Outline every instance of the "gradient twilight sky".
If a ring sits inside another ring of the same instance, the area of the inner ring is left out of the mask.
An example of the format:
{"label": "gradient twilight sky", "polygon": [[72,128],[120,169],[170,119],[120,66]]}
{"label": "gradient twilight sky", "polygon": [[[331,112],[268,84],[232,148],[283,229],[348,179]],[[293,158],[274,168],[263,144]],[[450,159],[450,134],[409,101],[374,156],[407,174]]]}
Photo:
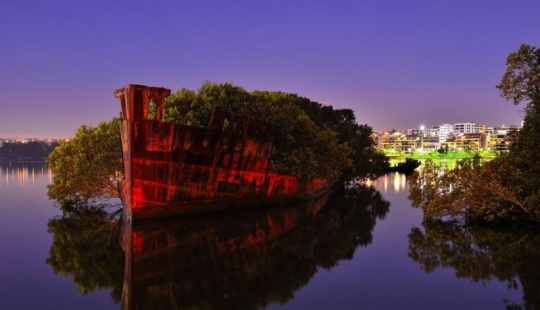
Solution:
{"label": "gradient twilight sky", "polygon": [[16,136],[65,138],[73,136],[80,124],[94,125],[119,114],[120,106],[112,91],[131,83],[167,87],[175,91],[182,87],[197,89],[205,79],[214,82],[231,82],[248,90],[278,90],[294,93],[341,108],[350,108],[355,111],[358,123],[368,123],[374,130],[415,128],[440,124],[471,121],[490,126],[521,123],[522,108],[500,98],[495,87],[505,70],[505,57],[523,42],[540,47],[540,0],[364,0],[341,1],[243,0],[217,1],[147,0],[0,0],[0,137],[9,138]]}

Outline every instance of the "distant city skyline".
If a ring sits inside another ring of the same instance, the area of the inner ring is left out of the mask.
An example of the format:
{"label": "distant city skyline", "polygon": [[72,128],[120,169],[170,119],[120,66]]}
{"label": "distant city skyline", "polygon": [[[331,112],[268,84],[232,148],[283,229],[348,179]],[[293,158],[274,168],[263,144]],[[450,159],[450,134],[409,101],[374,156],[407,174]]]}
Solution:
{"label": "distant city skyline", "polygon": [[[389,127],[391,128],[382,129],[383,131],[385,130],[389,130],[394,129],[398,130],[419,129],[417,130],[428,129],[438,127],[442,125],[450,124],[451,125],[465,123],[474,123],[479,126],[483,125],[487,127],[500,128],[504,127],[515,126],[520,127],[521,125],[521,120],[519,123],[511,124],[499,124],[495,125],[491,124],[485,124],[473,121],[459,121],[457,122],[449,122],[425,124],[420,124],[415,127],[401,128]],[[373,130],[376,131],[382,131],[380,130]]]}
{"label": "distant city skyline", "polygon": [[[438,124],[421,124],[415,127],[401,128],[393,127],[377,129],[373,129],[374,132],[378,132],[380,133],[389,130],[399,130],[403,131],[405,130],[416,129],[421,130],[423,126],[427,131],[428,129],[440,126],[440,125],[449,124],[453,125],[459,123],[474,123],[478,125],[484,125],[487,127],[499,128],[511,126],[515,126],[519,127],[521,126],[521,122],[513,124],[502,124],[496,125],[488,124],[484,124],[477,122],[473,122],[475,121],[469,122],[460,121],[458,122],[446,122]],[[72,136],[62,137],[54,137],[34,135],[18,135],[14,136],[0,135],[0,142],[7,139],[9,140],[20,139],[28,139],[49,140],[47,139],[54,140],[61,140],[68,139],[74,136],[75,134],[74,132]]]}
{"label": "distant city skyline", "polygon": [[70,138],[81,124],[94,125],[120,114],[120,106],[112,91],[131,83],[165,87],[175,91],[183,87],[196,90],[205,80],[219,83],[230,82],[249,90],[285,91],[342,108],[354,109],[359,124],[367,124],[377,131],[392,128],[400,129],[447,122],[472,121],[482,124],[520,124],[524,106],[516,106],[500,98],[495,87],[505,70],[505,58],[524,42],[540,47],[540,19],[536,17],[540,9],[540,0],[416,1],[389,0],[364,2],[360,1],[243,1],[227,2],[219,1],[185,2],[176,1],[88,0],[65,2],[29,0],[25,1],[0,1],[0,37],[4,43],[0,51],[0,137]]}

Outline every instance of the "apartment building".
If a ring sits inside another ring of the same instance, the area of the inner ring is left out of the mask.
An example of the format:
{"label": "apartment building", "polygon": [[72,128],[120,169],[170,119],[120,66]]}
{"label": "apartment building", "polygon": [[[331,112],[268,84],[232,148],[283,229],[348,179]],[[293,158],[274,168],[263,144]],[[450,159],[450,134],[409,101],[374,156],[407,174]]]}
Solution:
{"label": "apartment building", "polygon": [[486,125],[479,125],[473,122],[466,123],[444,124],[427,128],[422,127],[411,129],[401,132],[397,131],[387,132],[380,136],[378,147],[385,150],[393,150],[399,152],[430,152],[435,151],[441,148],[447,148],[452,151],[460,151],[464,150],[477,151],[485,150],[494,151],[501,151],[508,150],[509,146],[515,138],[519,127],[515,126],[487,127]]}
{"label": "apartment building", "polygon": [[458,135],[449,139],[440,146],[451,151],[457,151],[457,152],[465,150],[476,152],[485,149],[486,143],[486,135],[481,133],[462,133]]}
{"label": "apartment building", "polygon": [[446,142],[449,136],[450,136],[453,134],[453,130],[454,126],[451,124],[443,124],[439,126],[439,134],[438,132],[439,142],[441,143]]}
{"label": "apartment building", "polygon": [[453,127],[454,134],[455,133],[478,133],[479,131],[479,126],[475,123],[470,122],[468,123],[455,123]]}

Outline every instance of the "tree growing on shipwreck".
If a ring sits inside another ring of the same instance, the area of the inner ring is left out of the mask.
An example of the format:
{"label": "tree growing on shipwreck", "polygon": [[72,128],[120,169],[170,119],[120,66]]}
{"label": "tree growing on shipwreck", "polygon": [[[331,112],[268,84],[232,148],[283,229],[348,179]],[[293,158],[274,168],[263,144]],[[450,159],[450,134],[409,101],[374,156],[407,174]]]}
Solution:
{"label": "tree growing on shipwreck", "polygon": [[206,82],[196,91],[183,88],[167,98],[163,120],[185,125],[207,126],[211,110],[227,110],[272,122],[277,128],[274,138],[274,149],[270,159],[270,170],[292,174],[301,178],[321,177],[333,180],[343,177],[368,176],[376,176],[386,164],[386,157],[376,150],[374,142],[371,138],[372,130],[370,126],[357,124],[353,110],[347,109],[335,109],[331,106],[318,103],[297,95],[280,92],[258,91],[248,92],[244,89],[229,83],[220,84]]}
{"label": "tree growing on shipwreck", "polygon": [[[354,177],[375,177],[388,165],[386,157],[375,149],[371,126],[357,124],[353,111],[348,109],[336,109],[297,95],[281,92],[255,91],[249,92],[242,88],[229,83],[216,84],[205,81],[198,90],[182,88],[166,99],[163,120],[179,124],[202,127],[207,127],[211,110],[227,110],[272,122],[276,127],[269,169],[279,172],[290,174],[302,179],[321,177],[332,181]],[[114,197],[118,196],[116,184],[121,177],[122,165],[121,160],[122,156],[120,135],[117,129],[120,120],[116,118],[109,122],[102,122],[97,127],[81,126],[73,139],[60,145],[49,157],[48,161],[55,176],[53,183],[49,187],[49,196],[61,203],[85,202],[91,199]]]}

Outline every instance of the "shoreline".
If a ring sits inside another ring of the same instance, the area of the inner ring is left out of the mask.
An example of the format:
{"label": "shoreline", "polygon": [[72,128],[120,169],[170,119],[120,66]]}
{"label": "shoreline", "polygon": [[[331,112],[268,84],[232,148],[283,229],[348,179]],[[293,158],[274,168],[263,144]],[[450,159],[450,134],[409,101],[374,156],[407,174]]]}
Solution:
{"label": "shoreline", "polygon": [[[437,160],[448,159],[456,160],[467,159],[473,159],[476,154],[462,154],[455,153],[451,154],[442,154],[438,155],[432,154],[416,154],[394,155],[385,155],[389,160],[410,158],[415,159],[433,159]],[[496,154],[478,154],[480,158],[491,159],[498,157]]]}

